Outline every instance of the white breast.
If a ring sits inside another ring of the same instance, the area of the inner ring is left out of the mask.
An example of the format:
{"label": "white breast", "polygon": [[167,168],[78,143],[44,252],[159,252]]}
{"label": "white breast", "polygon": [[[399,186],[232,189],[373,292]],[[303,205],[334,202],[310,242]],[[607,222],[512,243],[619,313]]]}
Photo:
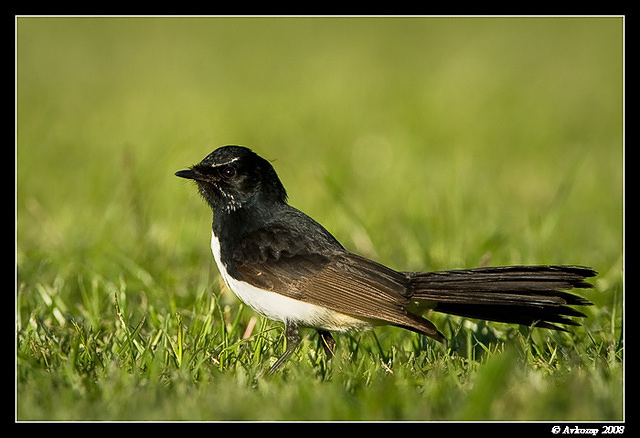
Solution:
{"label": "white breast", "polygon": [[361,319],[318,306],[300,301],[274,292],[264,290],[230,276],[221,260],[219,240],[212,232],[211,248],[217,265],[227,287],[242,301],[260,314],[270,319],[283,322],[291,321],[304,326],[333,331],[345,331],[350,329],[370,327],[370,323]]}

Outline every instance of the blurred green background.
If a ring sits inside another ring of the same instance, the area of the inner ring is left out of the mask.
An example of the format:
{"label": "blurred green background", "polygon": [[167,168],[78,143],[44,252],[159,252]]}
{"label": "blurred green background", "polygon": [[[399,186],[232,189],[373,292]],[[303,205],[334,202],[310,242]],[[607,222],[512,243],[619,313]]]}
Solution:
{"label": "blurred green background", "polygon": [[[601,307],[620,306],[620,299],[601,293],[622,280],[623,210],[623,22],[621,17],[477,18],[412,17],[356,18],[274,17],[110,18],[18,17],[17,22],[17,210],[18,328],[34,313],[37,285],[55,284],[58,278],[133,278],[151,303],[175,306],[218,278],[209,249],[211,213],[190,184],[173,176],[174,172],[197,162],[219,145],[241,143],[273,161],[294,205],[324,224],[347,248],[402,270],[426,270],[471,267],[483,264],[563,263],[591,265],[601,274],[589,298]],[[59,299],[71,314],[77,312],[79,292],[62,292]]]}
{"label": "blurred green background", "polygon": [[[98,241],[120,250],[141,250],[136,239],[177,252],[202,243],[210,217],[197,198],[172,172],[194,163],[222,144],[244,144],[273,161],[295,205],[314,216],[357,249],[380,252],[404,264],[407,250],[431,251],[435,266],[469,264],[466,247],[452,246],[465,237],[505,236],[503,251],[516,252],[530,225],[521,219],[539,214],[542,223],[557,196],[572,204],[572,217],[556,218],[554,231],[578,242],[588,237],[590,253],[580,252],[580,260],[567,260],[567,248],[550,238],[545,261],[509,252],[509,261],[597,263],[604,253],[620,253],[622,207],[622,67],[621,18],[19,18],[18,23],[18,123],[17,172],[19,246],[58,254],[78,245],[88,250]],[[397,220],[410,221],[420,232],[405,239],[405,230],[388,226]],[[329,204],[336,196],[347,205]],[[354,232],[354,213],[360,222]]]}

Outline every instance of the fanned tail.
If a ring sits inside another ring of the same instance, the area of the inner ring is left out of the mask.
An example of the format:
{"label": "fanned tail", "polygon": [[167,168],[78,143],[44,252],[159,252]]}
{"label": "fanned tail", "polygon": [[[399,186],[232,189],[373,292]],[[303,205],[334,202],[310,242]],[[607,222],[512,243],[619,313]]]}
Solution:
{"label": "fanned tail", "polygon": [[422,303],[428,302],[435,311],[467,317],[493,321],[526,325],[565,331],[565,329],[554,324],[580,325],[570,317],[584,317],[584,314],[568,306],[578,306],[591,305],[589,301],[579,296],[564,291],[576,288],[589,288],[594,287],[584,279],[597,275],[595,271],[587,267],[564,265],[522,266],[486,267],[473,269],[444,271],[424,273],[407,273],[413,290],[412,300]]}

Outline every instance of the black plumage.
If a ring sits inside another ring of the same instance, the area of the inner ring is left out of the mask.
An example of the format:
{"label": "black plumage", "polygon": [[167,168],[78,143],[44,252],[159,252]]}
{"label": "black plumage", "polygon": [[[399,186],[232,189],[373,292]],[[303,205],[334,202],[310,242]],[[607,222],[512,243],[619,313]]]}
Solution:
{"label": "black plumage", "polygon": [[430,272],[401,272],[347,251],[323,226],[287,203],[286,191],[270,163],[247,148],[236,146],[227,146],[215,150],[198,164],[175,175],[195,180],[201,194],[213,211],[213,233],[212,248],[219,268],[228,285],[238,296],[263,315],[285,322],[288,350],[273,366],[273,371],[284,362],[299,342],[298,325],[318,329],[328,353],[332,353],[334,345],[330,332],[389,324],[405,328],[441,341],[445,338],[432,323],[421,316],[427,309],[466,317],[559,330],[566,330],[560,325],[579,325],[573,318],[586,316],[572,307],[592,304],[567,290],[593,287],[584,280],[597,274],[588,267],[564,265],[487,267],[472,269]]}

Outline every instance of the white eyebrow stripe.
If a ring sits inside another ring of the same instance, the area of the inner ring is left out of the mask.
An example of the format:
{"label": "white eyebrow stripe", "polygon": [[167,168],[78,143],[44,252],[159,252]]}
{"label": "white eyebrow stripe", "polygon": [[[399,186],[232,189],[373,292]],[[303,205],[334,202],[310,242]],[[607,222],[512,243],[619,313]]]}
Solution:
{"label": "white eyebrow stripe", "polygon": [[216,163],[211,166],[212,167],[218,167],[230,164],[240,159],[240,157],[235,157],[228,161],[223,163]]}

